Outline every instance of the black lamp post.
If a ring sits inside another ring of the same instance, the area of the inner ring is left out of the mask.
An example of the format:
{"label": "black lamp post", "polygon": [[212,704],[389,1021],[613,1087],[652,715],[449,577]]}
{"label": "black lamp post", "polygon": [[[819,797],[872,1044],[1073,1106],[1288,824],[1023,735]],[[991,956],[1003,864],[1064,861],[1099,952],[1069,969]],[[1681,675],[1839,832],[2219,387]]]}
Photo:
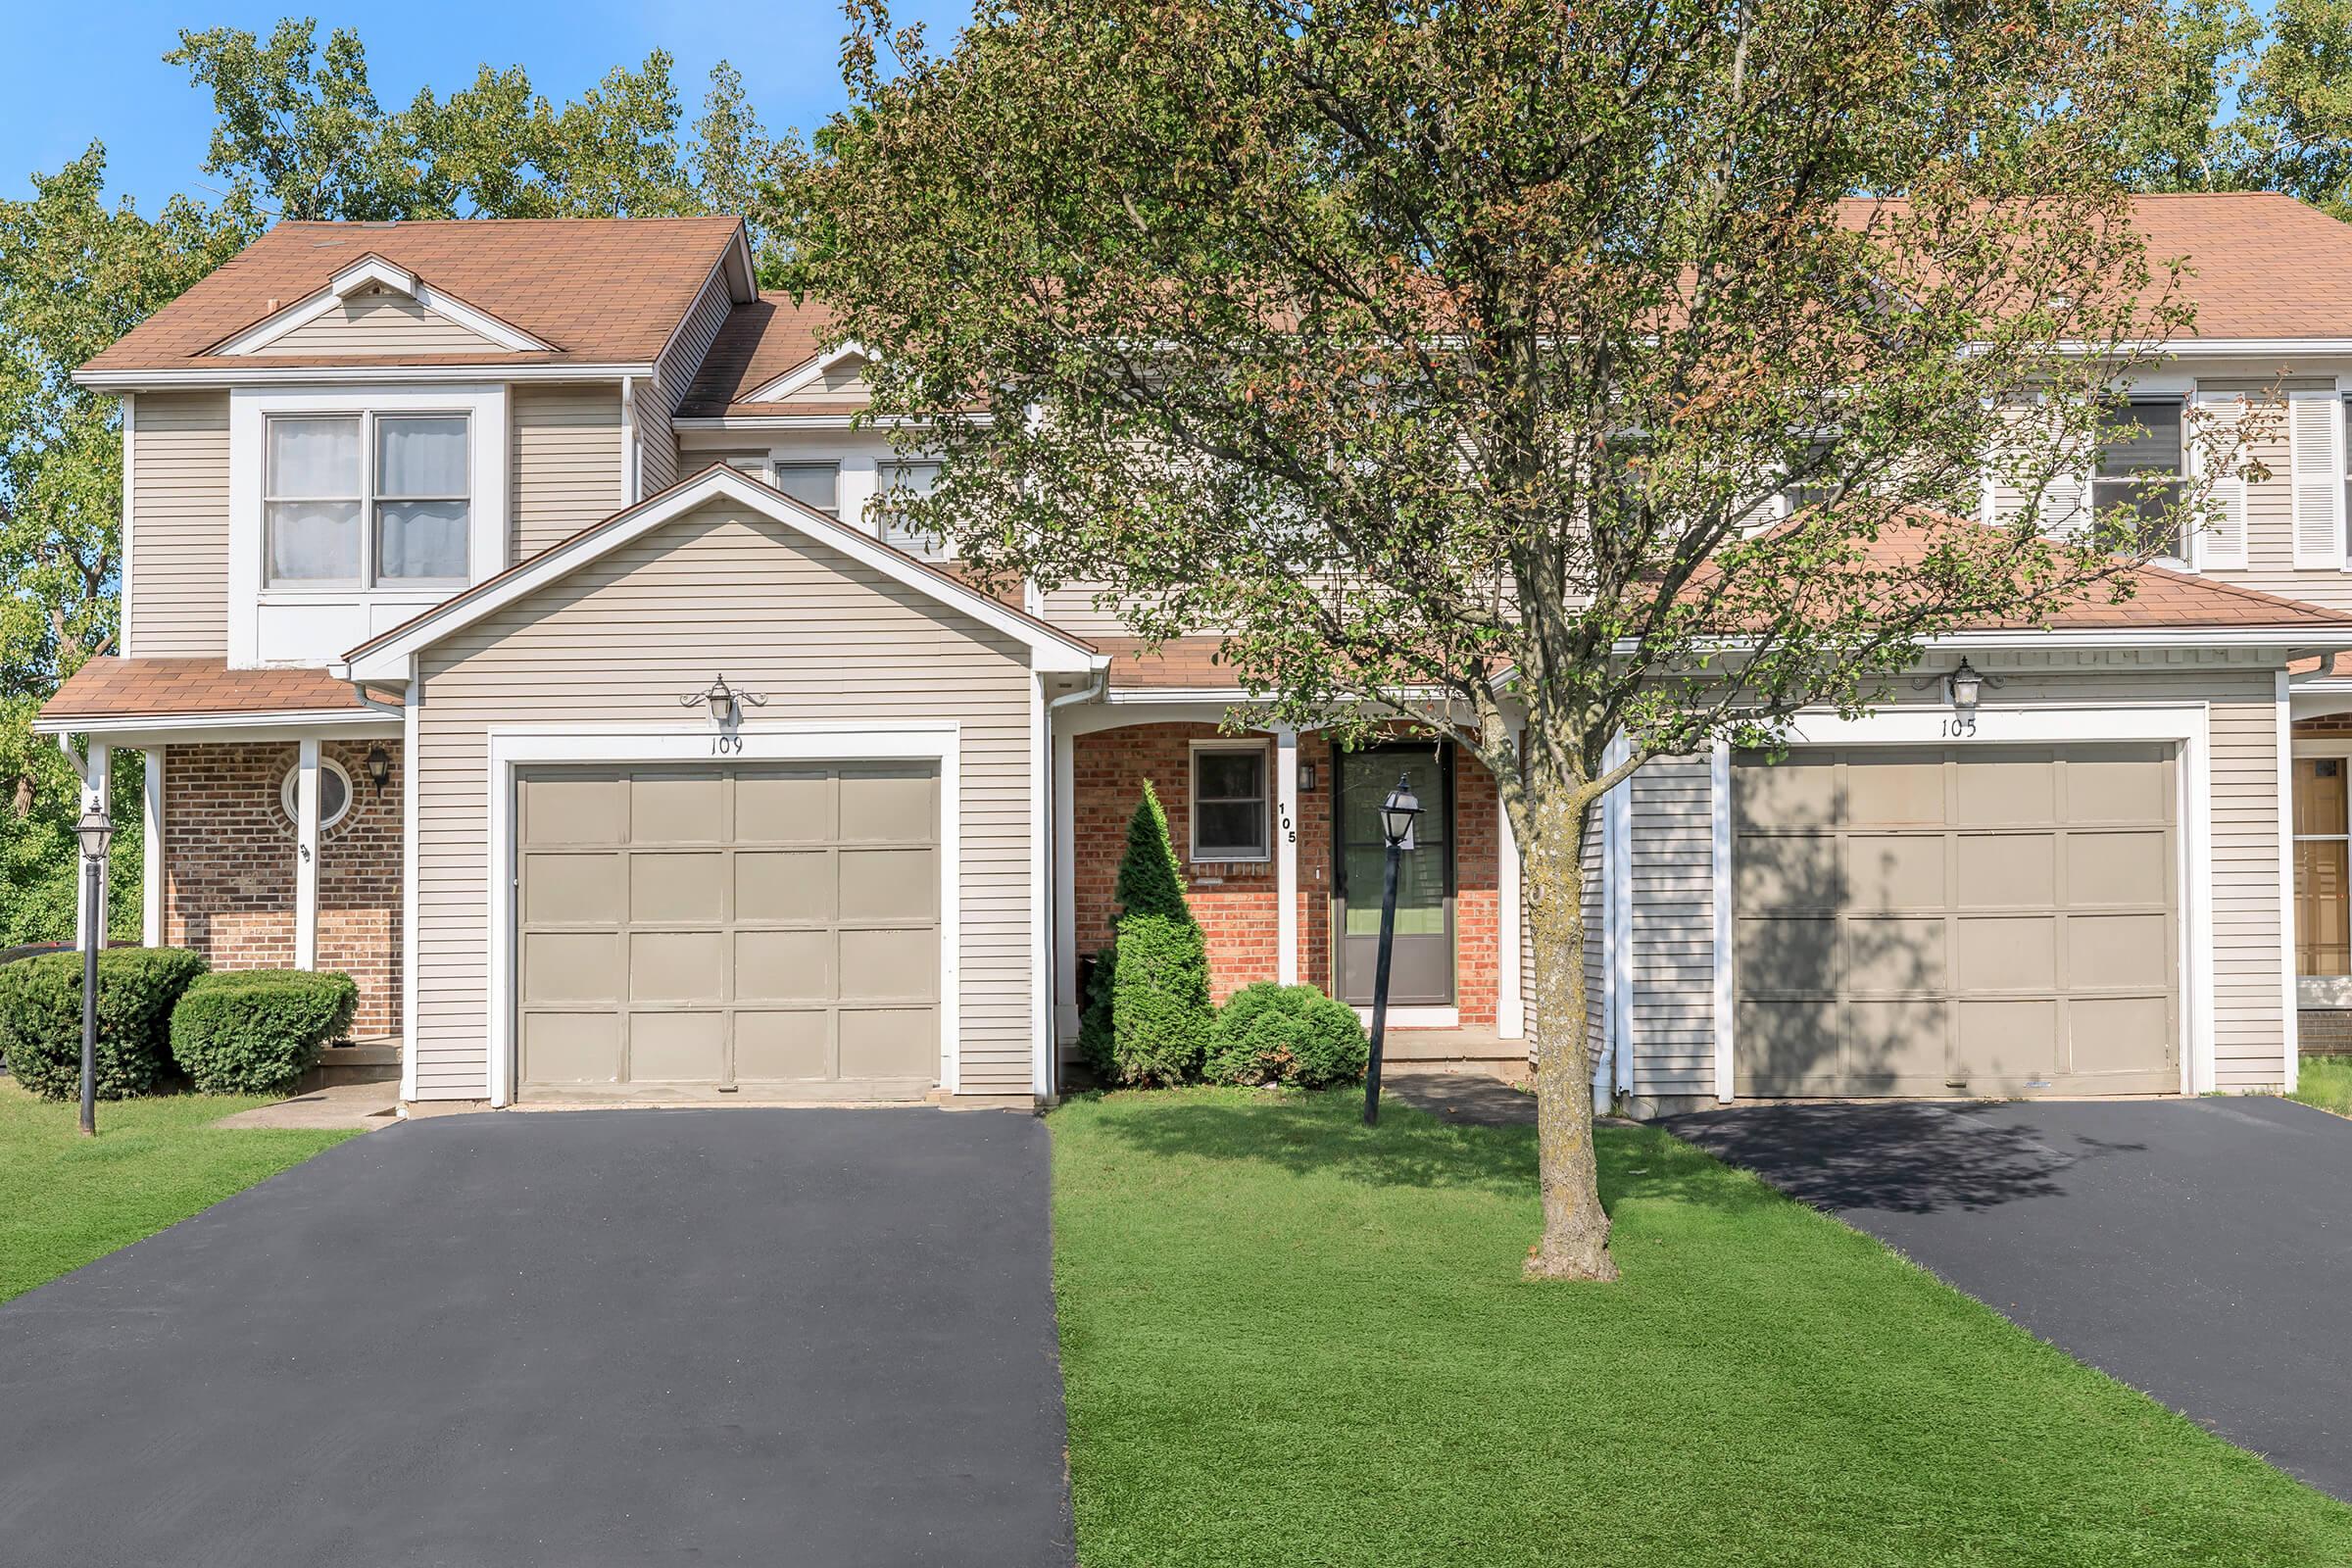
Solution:
{"label": "black lamp post", "polygon": [[1390,983],[1400,855],[1414,848],[1413,829],[1422,808],[1409,786],[1409,773],[1400,773],[1398,784],[1384,801],[1380,810],[1386,848],[1384,885],[1363,1119],[1367,1126],[1377,1123],[1385,1030],[1385,1018]]}
{"label": "black lamp post", "polygon": [[101,894],[108,853],[114,829],[104,804],[95,804],[79,817],[75,827],[83,858],[84,885],[82,1021],[79,1108],[79,1132],[84,1136],[95,1135],[95,1053],[97,1028],[98,950],[103,939]]}

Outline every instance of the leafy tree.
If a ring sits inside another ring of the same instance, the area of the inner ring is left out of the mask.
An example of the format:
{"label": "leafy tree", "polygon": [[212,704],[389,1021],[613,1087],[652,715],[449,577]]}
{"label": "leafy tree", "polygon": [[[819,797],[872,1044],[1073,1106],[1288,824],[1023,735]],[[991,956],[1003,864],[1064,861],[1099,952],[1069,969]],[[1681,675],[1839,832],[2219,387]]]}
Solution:
{"label": "leafy tree", "polygon": [[2130,226],[2123,135],[2161,56],[2151,0],[1731,4],[1718,0],[1292,5],[1288,0],[1038,0],[981,12],[946,55],[858,0],[843,57],[852,102],[779,182],[798,282],[838,312],[839,334],[873,346],[876,416],[916,421],[946,466],[914,520],[955,539],[979,569],[1101,585],[1147,639],[1208,631],[1271,715],[1360,730],[1398,716],[1463,744],[1495,777],[1519,844],[1535,940],[1543,1233],[1527,1266],[1540,1277],[1612,1277],[1593,1164],[1580,854],[1590,806],[1647,759],[1732,742],[1771,745],[1799,708],[1862,709],[1938,634],[1984,620],[2032,620],[2083,594],[2122,594],[2141,546],[2122,524],[1975,526],[1985,461],[2030,499],[2082,461],[2105,388],[2184,318]]}
{"label": "leafy tree", "polygon": [[2250,187],[2281,190],[2320,207],[2340,219],[2352,220],[2352,0],[2278,0],[2270,16],[2270,39],[2250,68],[2238,98],[2239,114],[2231,129],[2241,147],[2244,171],[2240,182]]}

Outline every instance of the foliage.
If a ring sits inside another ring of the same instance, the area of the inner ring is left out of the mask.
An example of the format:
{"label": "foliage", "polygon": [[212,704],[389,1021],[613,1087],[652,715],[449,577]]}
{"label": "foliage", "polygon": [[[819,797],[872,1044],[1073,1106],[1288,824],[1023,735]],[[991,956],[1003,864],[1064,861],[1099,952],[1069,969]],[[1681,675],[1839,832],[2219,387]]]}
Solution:
{"label": "foliage", "polygon": [[2321,207],[2340,219],[2352,220],[2352,0],[2277,0],[2270,13],[2270,41],[2248,65],[2232,130],[2243,151],[2244,166],[2236,178],[2241,187],[2279,189]]}
{"label": "foliage", "polygon": [[1151,914],[1185,923],[1195,923],[1184,889],[1182,867],[1175,852],[1167,819],[1151,779],[1143,780],[1141,797],[1128,824],[1126,847],[1114,880],[1114,898],[1122,914]]}
{"label": "foliage", "polygon": [[[96,1095],[112,1101],[150,1092],[169,1061],[169,1023],[174,1004],[207,966],[200,955],[177,949],[115,948],[98,955]],[[17,1079],[32,1092],[52,1101],[78,1098],[82,1024],[82,954],[69,952],[24,958],[0,968],[0,1054]]]}
{"label": "foliage", "polygon": [[[1991,0],[1963,8],[1868,0],[1730,9],[1712,0],[1293,7],[1274,0],[1054,0],[980,15],[942,55],[860,0],[844,59],[852,100],[778,181],[795,279],[834,311],[837,334],[870,347],[875,416],[915,429],[946,467],[908,514],[984,574],[1097,585],[1147,642],[1216,628],[1223,660],[1269,718],[1364,732],[1395,719],[1458,741],[1495,777],[1522,852],[1535,928],[1548,1208],[1538,1273],[1606,1275],[1605,1219],[1593,1195],[1578,865],[1587,806],[1632,767],[1718,741],[1773,746],[1801,708],[1865,709],[1942,633],[1987,622],[2034,622],[2078,600],[2121,598],[2165,529],[2061,514],[2110,389],[2188,323],[2172,264],[2152,265],[2130,220],[2131,131],[2178,60],[2159,0]],[[2001,488],[2022,498],[2011,526],[1976,526],[1988,451]],[[2160,520],[2196,527],[2210,505],[2195,485]]]}
{"label": "foliage", "polygon": [[360,998],[355,980],[337,971],[243,970],[205,975],[186,990],[171,1016],[170,1041],[172,1058],[201,1094],[285,1095],[318,1060],[322,1047],[346,1035]]}
{"label": "foliage", "polygon": [[2312,1054],[2303,1055],[2299,1064],[2297,1086],[2289,1098],[2299,1102],[2343,1115],[2352,1116],[2352,1055]]}
{"label": "foliage", "polygon": [[1101,1084],[1116,1083],[1116,1059],[1113,1048],[1116,963],[1115,921],[1112,944],[1095,955],[1087,971],[1085,995],[1082,1000],[1077,1045],[1081,1056]]}
{"label": "foliage", "polygon": [[355,1134],[343,1130],[218,1128],[218,1119],[260,1102],[177,1094],[122,1102],[101,1115],[97,1139],[78,1137],[73,1107],[45,1102],[0,1080],[0,1302],[177,1222]]}
{"label": "foliage", "polygon": [[1360,1125],[1360,1094],[1212,1090],[1086,1098],[1052,1112],[1054,1272],[1078,1555],[1091,1568],[1220,1568],[1232,1564],[1513,1568],[2114,1568],[2118,1566],[2314,1568],[2352,1561],[2352,1511],[2026,1332],[1878,1244],[1649,1126],[1597,1129],[1603,1187],[1619,1219],[1623,1290],[1532,1290],[1503,1283],[1537,1218],[1535,1130],[1447,1124],[1391,1100],[1376,1130]]}
{"label": "foliage", "polygon": [[1114,1081],[1127,1086],[1168,1087],[1197,1079],[1213,1018],[1203,935],[1196,924],[1158,913],[1122,914],[1117,924],[1115,968],[1112,983],[1112,1060]]}
{"label": "foliage", "polygon": [[1207,1082],[1223,1085],[1281,1085],[1302,1088],[1320,1088],[1360,1078],[1368,1062],[1369,1043],[1362,1023],[1353,1009],[1312,986],[1259,982],[1238,991],[1220,1009],[1209,1036],[1202,1072]]}

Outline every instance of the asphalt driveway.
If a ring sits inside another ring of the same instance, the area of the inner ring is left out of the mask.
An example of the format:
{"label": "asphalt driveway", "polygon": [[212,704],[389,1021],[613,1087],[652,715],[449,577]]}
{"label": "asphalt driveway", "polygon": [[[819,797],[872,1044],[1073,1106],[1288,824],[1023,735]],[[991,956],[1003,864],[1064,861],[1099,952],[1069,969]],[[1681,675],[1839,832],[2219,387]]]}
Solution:
{"label": "asphalt driveway", "polygon": [[1666,1127],[1875,1236],[2029,1329],[2335,1496],[2352,1497],[2352,1218],[2335,1223],[2352,1184],[2352,1121],[2272,1098],[2158,1102],[1833,1104],[1742,1107],[1669,1118]]}
{"label": "asphalt driveway", "polygon": [[398,1126],[350,1142],[181,1224],[0,1307],[0,1559],[27,1564],[185,1565],[804,1563],[814,1565],[1065,1564],[1073,1560],[1051,1272],[1047,1132],[1035,1119],[988,1112],[743,1109],[462,1115]]}

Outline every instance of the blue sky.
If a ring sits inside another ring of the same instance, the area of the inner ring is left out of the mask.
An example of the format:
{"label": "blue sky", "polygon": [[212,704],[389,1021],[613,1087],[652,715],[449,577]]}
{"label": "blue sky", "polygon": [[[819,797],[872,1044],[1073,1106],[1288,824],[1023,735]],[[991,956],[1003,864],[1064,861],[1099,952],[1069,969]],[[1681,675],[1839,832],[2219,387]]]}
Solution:
{"label": "blue sky", "polygon": [[[0,198],[28,195],[30,172],[53,170],[96,139],[108,147],[110,191],[130,194],[150,214],[172,193],[218,182],[200,172],[213,119],[209,95],[189,85],[183,69],[161,63],[182,27],[238,26],[264,36],[283,14],[317,14],[320,40],[337,24],[355,27],[366,44],[370,80],[379,102],[397,107],[426,84],[443,94],[469,81],[480,64],[526,67],[535,88],[560,104],[593,83],[616,64],[636,65],[657,46],[672,52],[688,122],[697,115],[708,70],[722,57],[736,64],[770,131],[810,127],[842,102],[836,52],[844,28],[836,0],[769,0],[765,5],[604,0],[416,0],[394,7],[254,5],[238,0],[182,0],[168,6],[141,0],[0,0]],[[938,44],[969,11],[967,0],[899,0],[893,20],[928,22]]]}

